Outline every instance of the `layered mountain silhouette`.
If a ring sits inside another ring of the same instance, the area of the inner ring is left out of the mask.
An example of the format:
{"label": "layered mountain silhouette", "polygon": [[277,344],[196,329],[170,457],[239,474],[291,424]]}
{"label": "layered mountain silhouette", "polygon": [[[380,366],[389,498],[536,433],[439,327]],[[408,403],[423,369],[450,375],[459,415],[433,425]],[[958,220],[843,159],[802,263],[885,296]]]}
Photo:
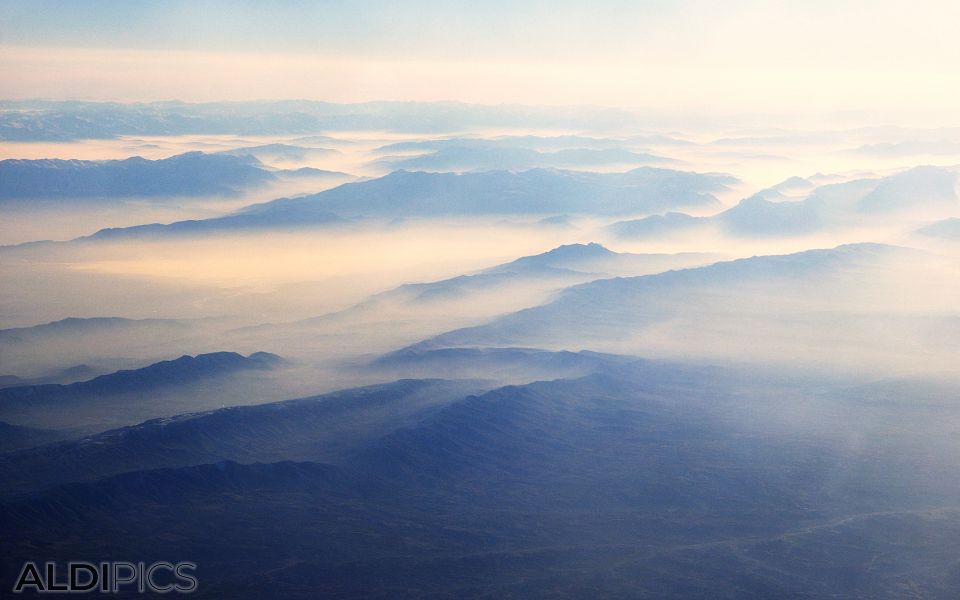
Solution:
{"label": "layered mountain silhouette", "polygon": [[546,152],[524,147],[507,147],[482,142],[478,143],[464,141],[456,145],[445,145],[425,155],[410,157],[387,157],[377,160],[375,164],[381,165],[393,170],[458,171],[502,169],[518,170],[536,168],[586,168],[610,166],[665,164],[673,161],[668,158],[644,152],[639,152],[624,148],[568,148]]}
{"label": "layered mountain silhouette", "polygon": [[152,160],[136,157],[120,160],[104,160],[100,161],[48,159],[36,160],[11,159],[0,161],[0,201],[78,199],[164,198],[190,196],[235,195],[244,189],[262,185],[274,180],[275,176],[264,168],[255,158],[248,156],[213,155],[200,152],[190,152],[164,159]]}
{"label": "layered mountain silhouette", "polygon": [[[234,332],[238,343],[257,346],[267,339],[276,344],[280,339],[290,350],[283,353],[316,352],[329,356],[334,348],[338,359],[360,355],[375,356],[455,327],[480,323],[493,316],[542,303],[558,291],[572,285],[618,275],[638,275],[707,264],[715,261],[717,256],[705,253],[651,254],[616,253],[596,243],[564,245],[543,253],[525,257],[470,274],[432,282],[406,284],[372,296],[345,310],[290,323],[270,324],[240,329]],[[435,377],[465,376],[477,370],[458,370],[461,376],[429,371]],[[391,367],[388,372],[400,376],[409,376]],[[518,363],[514,375],[525,369]]]}
{"label": "layered mountain silhouette", "polygon": [[[400,154],[433,152],[451,148],[465,147],[495,149],[529,149],[548,152],[573,149],[588,149],[601,150],[622,147],[627,140],[577,135],[557,135],[553,136],[535,135],[505,135],[493,137],[454,137],[423,140],[394,142],[380,147],[376,150],[382,154]],[[668,137],[662,140],[668,142]]]}
{"label": "layered mountain silhouette", "polygon": [[112,333],[135,335],[142,334],[144,329],[160,327],[183,331],[190,327],[186,322],[164,319],[132,319],[117,317],[99,317],[85,318],[70,317],[56,321],[27,327],[0,329],[0,344],[19,344],[55,342],[62,344],[67,337],[93,334]]}
{"label": "layered mountain silhouette", "polygon": [[621,173],[582,173],[545,169],[533,169],[519,172],[499,171],[457,174],[398,171],[374,180],[347,184],[310,196],[278,200],[247,208],[244,213],[258,215],[266,221],[296,215],[309,220],[313,214],[335,213],[345,217],[410,217],[533,214],[637,214],[680,208],[706,208],[719,206],[711,192],[719,191],[737,180],[727,175],[684,172],[647,167]]}
{"label": "layered mountain silhouette", "polygon": [[640,168],[624,173],[580,173],[556,170],[536,169],[520,172],[494,171],[478,173],[433,173],[398,171],[377,179],[345,184],[316,194],[255,204],[223,217],[103,229],[78,241],[94,241],[235,232],[239,230],[263,230],[338,226],[361,219],[392,219],[400,217],[469,217],[499,215],[554,215],[558,212],[583,215],[616,215],[646,213],[674,209],[700,209],[720,206],[713,193],[736,181],[728,175],[695,173],[648,168]]}
{"label": "layered mountain silhouette", "polygon": [[8,452],[37,446],[71,437],[70,433],[61,431],[49,430],[18,426],[0,421],[0,453]]}
{"label": "layered mountain silhouette", "polygon": [[183,236],[200,236],[212,234],[226,234],[238,232],[280,228],[285,229],[328,227],[348,224],[350,222],[332,213],[315,212],[307,219],[302,219],[298,214],[280,215],[264,219],[261,215],[249,213],[240,213],[207,219],[179,221],[167,224],[156,223],[126,227],[102,229],[91,235],[80,238],[76,241],[90,242],[147,239],[158,239]]}
{"label": "layered mountain silhouette", "polygon": [[228,155],[241,157],[250,155],[260,161],[269,162],[280,161],[301,162],[312,159],[317,159],[339,155],[339,151],[332,149],[276,143],[242,147],[216,152],[220,155]]}
{"label": "layered mountain silhouette", "polygon": [[[956,578],[958,478],[949,460],[932,458],[952,450],[937,438],[913,436],[936,422],[939,412],[917,422],[904,422],[881,408],[862,410],[857,421],[840,418],[850,405],[839,396],[817,405],[823,418],[809,423],[795,419],[821,383],[763,382],[751,375],[644,362],[615,373],[501,388],[447,403],[412,424],[364,442],[330,464],[286,460],[249,464],[232,461],[133,471],[7,498],[0,508],[4,577],[27,556],[39,553],[61,561],[92,544],[111,555],[159,557],[190,545],[193,560],[204,567],[201,597],[377,597],[472,597],[579,598],[586,594],[626,598],[640,593],[660,597],[850,597],[899,598],[905,586],[931,598],[949,598]],[[173,438],[204,440],[206,427]]]}
{"label": "layered mountain silhouette", "polygon": [[382,355],[371,362],[369,367],[377,372],[418,377],[447,377],[492,379],[499,382],[528,382],[534,380],[578,377],[593,373],[605,371],[638,360],[634,357],[613,355],[588,351],[572,352],[564,351],[554,352],[532,348],[442,348],[436,349],[409,347]]}
{"label": "layered mountain silhouette", "polygon": [[341,459],[365,443],[402,427],[413,425],[439,407],[485,389],[482,384],[466,381],[425,380],[403,380],[389,384],[370,386],[301,399],[249,406],[239,406],[154,419],[135,425],[0,457],[0,471],[5,482],[3,495],[69,482],[85,481],[128,471],[181,466],[226,460],[245,462],[268,462],[287,459],[330,461]]}
{"label": "layered mountain silhouette", "polygon": [[922,166],[881,178],[860,179],[817,187],[804,198],[797,200],[783,196],[784,184],[762,191],[711,217],[696,218],[683,214],[673,213],[617,222],[609,228],[612,233],[624,237],[653,237],[708,229],[745,237],[769,237],[803,235],[825,231],[837,231],[845,227],[865,225],[898,215],[953,214],[960,212],[959,175],[953,170],[930,166]]}
{"label": "layered mountain silhouette", "polygon": [[714,261],[715,255],[703,253],[655,254],[638,254],[614,252],[597,243],[563,245],[543,253],[524,257],[471,274],[433,282],[405,284],[395,289],[374,296],[356,307],[365,309],[378,308],[385,302],[401,302],[412,307],[437,302],[467,299],[474,295],[495,293],[506,294],[505,286],[532,286],[541,281],[548,289],[556,289],[584,281],[621,275],[639,275],[707,264]]}
{"label": "layered mountain silhouette", "polygon": [[475,127],[496,129],[513,128],[579,129],[585,126],[607,128],[635,122],[638,117],[630,112],[607,108],[573,108],[511,105],[489,106],[452,102],[373,102],[342,104],[304,100],[192,103],[173,101],[138,103],[32,100],[19,101],[7,100],[0,103],[0,139],[25,141],[46,140],[105,139],[125,135],[155,135],[162,136],[195,134],[270,135],[298,134],[307,137],[326,131],[387,131],[437,133],[461,131]]}
{"label": "layered mountain silhouette", "polygon": [[[155,319],[132,319],[116,317],[70,318],[49,323],[0,330],[0,349],[6,374],[17,376],[25,384],[37,381],[48,383],[71,383],[132,366],[137,367],[166,358],[171,347],[176,351],[182,348],[206,344],[197,340],[209,331],[209,324],[195,320]],[[79,365],[75,362],[79,359],[86,363]]]}
{"label": "layered mountain silhouette", "polygon": [[[855,244],[824,250],[812,250],[784,256],[761,256],[642,277],[602,279],[568,288],[555,299],[543,305],[502,316],[485,325],[450,332],[423,343],[420,348],[517,346],[575,350],[582,348],[643,355],[655,352],[672,356],[735,357],[745,360],[817,360],[818,347],[797,342],[805,336],[829,335],[834,341],[834,361],[842,356],[878,359],[872,352],[890,352],[883,362],[909,359],[908,343],[923,343],[954,356],[960,349],[951,338],[958,321],[948,314],[918,316],[900,302],[906,280],[922,285],[936,258],[919,251],[875,244]],[[947,307],[958,291],[948,288],[945,297],[928,299],[933,305]]]}
{"label": "layered mountain silhouette", "polygon": [[78,425],[83,414],[88,419],[100,414],[108,415],[113,414],[119,419],[134,408],[127,403],[133,400],[149,403],[149,398],[179,388],[247,371],[263,371],[276,368],[281,360],[275,355],[263,352],[254,353],[247,357],[231,352],[217,352],[159,362],[139,369],[123,370],[75,383],[17,386],[0,389],[0,418],[17,423],[35,423],[46,419],[52,422],[69,422],[72,415]]}

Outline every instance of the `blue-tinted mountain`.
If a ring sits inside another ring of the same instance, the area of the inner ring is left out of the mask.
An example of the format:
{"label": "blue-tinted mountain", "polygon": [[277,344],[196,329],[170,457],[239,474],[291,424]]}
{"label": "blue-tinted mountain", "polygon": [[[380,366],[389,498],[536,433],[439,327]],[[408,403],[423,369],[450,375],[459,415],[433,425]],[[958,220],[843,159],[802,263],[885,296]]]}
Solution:
{"label": "blue-tinted mountain", "polygon": [[622,148],[570,148],[548,152],[539,151],[530,148],[516,147],[463,141],[456,145],[446,145],[425,155],[410,157],[387,157],[377,160],[376,164],[392,169],[437,171],[504,170],[520,170],[536,168],[587,168],[605,166],[646,165],[673,162],[669,158]]}
{"label": "blue-tinted mountain", "polygon": [[91,318],[69,318],[45,324],[0,330],[0,353],[5,374],[18,376],[24,385],[34,383],[69,383],[90,379],[101,374],[158,361],[186,347],[208,346],[200,339],[217,327],[199,320],[149,319],[133,319],[114,317],[95,317]]}
{"label": "blue-tinted mountain", "polygon": [[[430,341],[429,347],[492,347],[515,346],[576,350],[584,348],[630,354],[666,353],[671,356],[732,357],[751,361],[780,360],[837,361],[840,353],[864,366],[878,359],[874,352],[890,352],[886,360],[910,361],[910,353],[896,335],[887,336],[885,332],[910,331],[923,338],[927,352],[944,360],[960,351],[953,337],[960,322],[952,315],[941,312],[957,292],[945,287],[943,297],[929,299],[932,307],[926,315],[919,299],[907,307],[897,299],[911,277],[921,286],[939,259],[918,251],[875,244],[856,244],[779,256],[761,256],[640,277],[602,279],[568,288],[547,304],[502,316],[486,324],[444,334]],[[835,353],[828,357],[817,348],[829,338]]]}
{"label": "blue-tinted mountain", "polygon": [[[158,319],[132,319],[116,317],[103,317],[83,318],[71,317],[44,324],[0,330],[0,352],[4,357],[4,368],[24,379],[46,378],[55,381],[74,377],[74,381],[102,373],[103,366],[96,361],[101,358],[128,356],[135,350],[146,349],[145,355],[152,355],[150,348],[167,343],[189,340],[198,330],[198,323],[190,320]],[[86,368],[76,364],[77,359],[97,363]],[[92,370],[100,372],[83,377]]]}
{"label": "blue-tinted mountain", "polygon": [[349,224],[349,221],[329,212],[316,211],[308,215],[290,214],[278,214],[265,218],[258,214],[242,212],[206,219],[179,221],[165,224],[157,223],[124,227],[102,229],[91,235],[78,238],[74,241],[87,242],[146,239],[161,239],[175,237],[192,237],[208,235],[221,235],[246,231],[252,231],[268,229],[292,229],[326,227],[333,227]]}
{"label": "blue-tinted mountain", "polygon": [[618,236],[626,238],[655,238],[691,230],[709,223],[709,219],[704,217],[696,217],[677,212],[668,212],[663,215],[653,215],[639,219],[619,221],[609,226],[607,230]]}
{"label": "blue-tinted mountain", "polygon": [[346,179],[353,178],[353,176],[347,173],[337,171],[325,170],[309,167],[304,167],[295,169],[285,169],[279,172],[281,176],[286,178],[295,177],[302,177],[307,178],[311,177],[337,179],[341,178]]}
{"label": "blue-tinted mountain", "polygon": [[923,227],[917,231],[922,235],[949,240],[960,240],[960,218],[948,218]]}
{"label": "blue-tinted mountain", "polygon": [[219,195],[235,195],[245,189],[262,185],[274,180],[274,176],[255,159],[247,156],[213,155],[200,152],[190,152],[164,159],[152,160],[136,157],[120,160],[104,160],[100,161],[47,159],[37,160],[11,159],[0,161],[0,201],[74,199],[115,199],[145,197],[150,198]]}
{"label": "blue-tinted mountain", "polygon": [[806,190],[814,187],[815,184],[810,180],[797,176],[792,176],[769,189],[784,193]]}
{"label": "blue-tinted mountain", "polygon": [[518,172],[497,171],[458,174],[398,171],[374,180],[346,184],[314,195],[274,201],[250,207],[243,214],[256,214],[267,223],[274,219],[311,218],[315,214],[334,213],[344,217],[417,217],[516,214],[598,214],[609,215],[651,212],[687,207],[694,208],[715,207],[717,202],[710,192],[720,191],[735,180],[726,175],[694,173],[651,168],[639,168],[625,173],[581,173],[543,169]]}
{"label": "blue-tinted mountain", "polygon": [[155,419],[81,438],[0,457],[0,472],[5,483],[2,494],[7,495],[67,482],[90,480],[127,471],[231,460],[248,463],[289,459],[329,461],[337,460],[369,441],[399,428],[412,425],[439,407],[485,389],[480,383],[464,381],[423,380],[403,380],[392,383],[347,390],[301,399],[247,406],[238,406]]}
{"label": "blue-tinted mountain", "polygon": [[28,379],[12,375],[4,376],[0,376],[0,388],[41,384],[67,384],[90,379],[104,373],[99,369],[86,364],[82,364],[47,372],[38,377]]}
{"label": "blue-tinted mountain", "polygon": [[956,172],[933,166],[921,166],[881,179],[870,192],[858,200],[856,208],[861,213],[874,214],[908,210],[946,209],[955,211],[960,210],[960,196],[957,191],[960,178]]}
{"label": "blue-tinted mountain", "polygon": [[[822,402],[823,382],[776,381],[702,368],[639,363],[633,371],[502,388],[447,404],[417,423],[372,440],[335,465],[283,461],[260,465],[230,462],[129,472],[94,481],[60,486],[3,503],[0,509],[4,578],[33,554],[64,561],[92,545],[109,554],[150,561],[188,549],[203,568],[200,597],[462,598],[467,597],[556,598],[608,597],[709,598],[900,598],[904,588],[937,600],[951,598],[958,589],[956,554],[960,549],[960,512],[951,507],[960,488],[948,455],[957,445],[936,422],[948,413],[928,414],[916,421],[882,408],[858,407],[859,419],[844,418],[853,405],[834,395]],[[815,421],[796,420],[806,409],[821,411]]]}
{"label": "blue-tinted mountain", "polygon": [[369,367],[377,372],[412,377],[435,377],[480,378],[502,382],[529,382],[535,380],[581,377],[588,374],[605,371],[638,360],[634,357],[622,356],[587,351],[573,352],[564,351],[554,352],[531,348],[442,348],[432,349],[427,345],[404,348],[381,356],[370,363]]}
{"label": "blue-tinted mountain", "polygon": [[495,274],[527,274],[542,271],[559,270],[606,275],[643,274],[674,269],[712,261],[714,255],[702,253],[686,253],[666,254],[646,253],[642,254],[614,252],[597,243],[592,242],[585,244],[571,244],[563,245],[541,254],[523,257],[508,263],[487,269],[484,273]]}
{"label": "blue-tinted mountain", "polygon": [[331,131],[388,131],[441,133],[477,128],[535,128],[554,129],[609,128],[635,122],[636,116],[623,110],[598,108],[555,108],[512,105],[485,106],[453,102],[376,102],[341,104],[304,100],[207,103],[162,102],[125,104],[104,102],[54,101],[11,101],[0,102],[0,139],[25,141],[44,140],[105,139],[126,135],[150,135],[223,134],[247,136],[293,134],[307,135]]}
{"label": "blue-tinted mountain", "polygon": [[912,217],[931,213],[951,215],[960,211],[960,196],[957,191],[960,178],[955,171],[933,166],[921,166],[886,177],[862,179],[824,185],[813,189],[806,197],[796,200],[784,195],[781,184],[742,200],[737,205],[711,217],[697,218],[685,215],[652,216],[643,219],[617,222],[608,228],[615,234],[624,237],[654,237],[699,230],[712,230],[745,237],[770,237],[803,235],[826,231],[838,231],[845,227],[861,226],[897,215]]}
{"label": "blue-tinted mountain", "polygon": [[243,156],[251,156],[263,162],[282,161],[302,162],[307,160],[340,155],[339,151],[333,149],[301,146],[277,143],[248,146],[217,152],[218,155]]}
{"label": "blue-tinted mountain", "polygon": [[572,149],[604,149],[617,148],[623,145],[623,140],[575,135],[542,136],[538,135],[512,135],[491,137],[455,137],[425,140],[404,141],[387,144],[377,149],[379,153],[383,154],[438,151],[453,148],[465,147],[495,149],[530,149],[540,151],[552,151]]}
{"label": "blue-tinted mountain", "polygon": [[231,352],[216,352],[158,362],[142,368],[118,371],[88,380],[69,384],[47,384],[7,387],[0,390],[0,418],[17,423],[36,423],[38,419],[64,420],[76,419],[74,426],[79,425],[84,413],[88,416],[104,411],[119,418],[131,409],[127,402],[149,402],[150,397],[207,381],[214,381],[231,375],[253,371],[267,371],[278,367],[281,361],[276,355],[263,352],[254,353],[247,357]]}
{"label": "blue-tinted mountain", "polygon": [[448,319],[477,321],[478,316],[500,313],[540,303],[556,291],[578,283],[620,275],[639,275],[708,264],[716,260],[715,255],[705,253],[639,254],[614,252],[597,243],[563,245],[543,253],[524,257],[474,273],[432,282],[405,284],[391,290],[376,294],[346,310],[299,322],[297,326],[354,324],[358,331],[372,323],[379,328],[383,323],[420,319],[436,324]]}
{"label": "blue-tinted mountain", "polygon": [[60,431],[40,429],[13,425],[0,421],[0,453],[4,453],[42,445],[70,437],[69,433]]}
{"label": "blue-tinted mountain", "polygon": [[167,385],[177,384],[238,369],[267,369],[275,367],[280,361],[279,357],[270,353],[260,352],[252,354],[248,357],[232,352],[219,352],[190,356],[185,355],[173,360],[159,362],[145,367],[133,370],[124,370],[109,374],[99,376],[89,380],[65,385],[56,384],[7,389],[0,393],[0,403],[17,398],[22,398],[64,394],[106,394],[127,392],[135,390],[146,390]]}
{"label": "blue-tinted mountain", "polygon": [[90,241],[200,235],[255,230],[327,227],[349,224],[355,218],[384,218],[544,214],[553,215],[559,211],[574,214],[631,214],[675,208],[699,208],[716,206],[718,202],[711,192],[723,189],[735,180],[726,175],[693,173],[649,168],[640,168],[624,173],[578,173],[554,170],[536,169],[517,173],[502,171],[457,174],[398,171],[377,179],[346,184],[313,195],[280,199],[250,206],[225,216],[206,219],[105,229],[79,240]]}
{"label": "blue-tinted mountain", "polygon": [[[605,277],[654,273],[715,262],[719,257],[708,253],[638,254],[613,252],[597,244],[572,244],[471,273],[437,281],[405,284],[373,295],[346,309],[292,322],[271,323],[237,329],[230,333],[236,347],[262,347],[266,342],[286,354],[310,354],[328,356],[367,377],[365,365],[375,357],[452,329],[484,323],[492,317],[545,302],[559,291],[572,285]],[[500,382],[528,382],[531,374],[566,376],[571,373],[536,369],[529,370],[518,364],[517,368],[488,375]],[[464,364],[462,371],[422,371],[432,377],[485,376]],[[378,372],[378,376],[400,377],[417,376],[413,373],[395,369]]]}
{"label": "blue-tinted mountain", "polygon": [[450,297],[510,283],[522,283],[539,279],[586,280],[625,274],[645,274],[710,263],[714,256],[703,253],[652,254],[619,253],[612,251],[597,243],[586,244],[573,244],[563,245],[540,254],[522,257],[513,261],[492,267],[472,275],[465,275],[430,283],[406,284],[387,294],[412,294],[418,299]]}
{"label": "blue-tinted mountain", "polygon": [[818,209],[810,203],[798,201],[784,201],[772,200],[762,195],[756,195],[741,201],[735,206],[717,216],[713,220],[720,223],[725,231],[738,235],[753,236],[798,235],[816,232],[826,225]]}
{"label": "blue-tinted mountain", "polygon": [[143,333],[143,329],[160,327],[183,331],[190,327],[186,322],[164,319],[131,319],[116,317],[104,317],[82,318],[70,317],[53,322],[27,327],[0,329],[0,344],[43,343],[53,340],[60,342],[67,337],[106,333],[128,334],[135,336]]}

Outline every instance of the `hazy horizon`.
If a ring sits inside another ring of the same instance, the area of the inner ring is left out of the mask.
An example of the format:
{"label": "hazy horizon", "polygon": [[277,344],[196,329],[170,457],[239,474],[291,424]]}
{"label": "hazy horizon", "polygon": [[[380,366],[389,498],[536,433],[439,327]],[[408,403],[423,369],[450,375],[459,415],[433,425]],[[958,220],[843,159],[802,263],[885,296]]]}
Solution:
{"label": "hazy horizon", "polygon": [[664,599],[956,600],[960,592],[960,250],[960,3],[846,0],[440,1],[9,0],[0,4],[0,536],[0,589],[37,594],[64,588],[131,597],[174,589],[206,599]]}
{"label": "hazy horizon", "polygon": [[[960,58],[950,25],[960,19],[956,2],[925,2],[922,8],[897,0],[876,3],[798,2],[605,2],[585,7],[573,2],[453,3],[424,0],[407,4],[367,2],[346,6],[333,2],[229,3],[229,20],[218,17],[225,4],[214,1],[165,3],[127,2],[120,8],[93,2],[48,5],[43,2],[8,2],[0,13],[3,33],[0,67],[7,97],[135,101],[170,99],[211,101],[298,98],[347,102],[383,100],[437,100],[565,106],[590,104],[614,108],[698,113],[712,117],[749,114],[856,119],[860,123],[959,125],[952,109],[960,100],[960,84],[942,74],[960,70]],[[47,19],[47,6],[56,6],[60,19]]]}

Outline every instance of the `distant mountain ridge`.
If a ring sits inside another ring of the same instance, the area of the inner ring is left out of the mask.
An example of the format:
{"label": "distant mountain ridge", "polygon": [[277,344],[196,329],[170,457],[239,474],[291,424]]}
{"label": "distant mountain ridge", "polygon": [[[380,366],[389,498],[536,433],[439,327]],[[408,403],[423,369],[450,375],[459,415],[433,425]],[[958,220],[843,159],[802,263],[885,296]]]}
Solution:
{"label": "distant mountain ridge", "polygon": [[[527,256],[473,273],[431,282],[404,284],[391,290],[375,294],[355,305],[342,311],[305,320],[300,323],[315,323],[365,315],[375,317],[378,311],[405,311],[411,317],[411,311],[426,310],[438,317],[449,311],[458,312],[457,303],[466,303],[476,311],[477,303],[489,303],[499,297],[498,305],[523,307],[528,299],[542,298],[552,291],[583,282],[606,277],[655,273],[673,269],[704,265],[715,261],[717,256],[705,253],[649,254],[618,253],[592,242],[585,244],[566,244],[539,254]],[[504,296],[508,297],[515,302],[503,301]]]}
{"label": "distant mountain ridge", "polygon": [[172,328],[185,329],[189,327],[185,322],[167,319],[131,319],[119,317],[92,317],[88,318],[68,317],[57,321],[32,326],[0,329],[0,343],[21,343],[67,333],[81,333],[93,329],[100,331],[104,329],[122,330],[133,329],[144,326],[158,325]]}
{"label": "distant mountain ridge", "polygon": [[926,236],[948,240],[960,241],[960,218],[948,218],[923,227],[918,230],[918,233]]}
{"label": "distant mountain ridge", "polygon": [[65,385],[53,384],[7,388],[0,390],[0,404],[16,399],[28,398],[53,394],[90,394],[121,393],[136,390],[144,390],[159,386],[182,383],[196,379],[239,369],[271,369],[281,361],[277,355],[259,351],[246,357],[234,352],[216,352],[193,356],[185,355],[176,359],[155,363],[139,369],[125,370],[99,376],[89,380]]}
{"label": "distant mountain ridge", "polygon": [[457,102],[369,102],[346,104],[300,100],[192,103],[169,101],[142,103],[30,100],[8,100],[0,103],[0,139],[29,141],[38,140],[109,139],[124,135],[177,135],[196,134],[267,135],[297,134],[303,136],[333,131],[451,132],[476,127],[506,128],[521,127],[540,127],[550,129],[579,129],[586,125],[604,128],[636,122],[637,117],[628,111],[606,108],[576,108],[511,105],[490,106]]}
{"label": "distant mountain ridge", "polygon": [[651,212],[681,207],[708,208],[720,205],[711,192],[722,190],[737,180],[727,175],[694,173],[642,167],[622,173],[583,173],[545,169],[533,169],[519,172],[495,171],[456,174],[397,171],[378,179],[348,184],[310,196],[272,201],[245,209],[244,213],[260,215],[266,219],[295,214],[307,219],[315,213],[334,213],[346,217],[407,217],[518,214],[615,214]]}
{"label": "distant mountain ridge", "polygon": [[257,229],[327,227],[378,219],[493,216],[498,215],[555,215],[559,212],[586,215],[614,215],[656,212],[664,210],[717,208],[720,204],[711,192],[723,190],[737,179],[725,174],[697,173],[643,167],[622,173],[596,173],[538,169],[517,172],[493,171],[474,173],[436,173],[397,171],[376,179],[349,183],[311,195],[280,199],[252,205],[225,216],[206,219],[105,229],[74,241],[89,241],[174,235],[192,235]]}
{"label": "distant mountain ridge", "polygon": [[609,227],[610,232],[622,237],[657,237],[713,228],[720,232],[749,237],[796,236],[867,224],[897,215],[924,214],[929,211],[939,214],[960,214],[960,175],[954,170],[932,166],[920,166],[885,177],[857,179],[848,182],[827,184],[813,189],[805,198],[797,199],[784,197],[780,189],[803,188],[801,182],[789,180],[740,201],[737,205],[710,217],[693,217],[677,212],[618,222]]}
{"label": "distant mountain ridge", "polygon": [[120,160],[68,160],[52,159],[34,160],[12,159],[0,161],[0,201],[11,201],[37,199],[108,199],[218,195],[235,195],[245,188],[263,185],[274,180],[275,176],[264,168],[255,158],[248,156],[213,155],[200,152],[189,152],[164,159],[152,160],[136,157]]}
{"label": "distant mountain ridge", "polygon": [[[0,389],[0,418],[8,420],[32,419],[46,413],[51,417],[93,405],[107,407],[113,402],[128,395],[134,395],[144,398],[161,391],[247,371],[264,371],[276,368],[282,362],[278,356],[263,352],[254,353],[247,357],[233,352],[216,352],[191,356],[185,355],[177,359],[159,362],[139,369],[123,370],[70,384],[44,384],[8,387]],[[124,413],[124,406],[117,406],[115,412],[119,415]]]}
{"label": "distant mountain ridge", "polygon": [[[452,331],[422,342],[425,348],[495,347],[512,346],[575,350],[585,348],[614,353],[696,356],[701,352],[743,353],[743,360],[764,360],[764,350],[770,359],[797,346],[786,341],[803,333],[809,337],[816,330],[856,345],[846,351],[855,357],[884,347],[891,352],[904,352],[902,342],[877,336],[876,315],[885,314],[888,323],[900,318],[904,327],[922,328],[929,344],[942,345],[947,355],[960,350],[952,339],[956,318],[950,315],[914,321],[893,298],[901,287],[890,280],[893,273],[922,277],[924,265],[937,258],[920,251],[879,244],[852,244],[829,249],[806,251],[788,255],[752,257],[645,276],[603,279],[572,286],[547,303],[501,316],[483,325]],[[949,304],[949,298],[936,299],[936,303]]]}
{"label": "distant mountain ridge", "polygon": [[461,142],[456,145],[445,145],[427,154],[413,157],[387,157],[377,160],[374,164],[387,166],[392,169],[439,171],[506,169],[557,168],[576,169],[602,166],[649,165],[676,162],[667,157],[615,147],[607,148],[568,148],[550,151],[542,151],[521,147],[506,147],[483,143]]}

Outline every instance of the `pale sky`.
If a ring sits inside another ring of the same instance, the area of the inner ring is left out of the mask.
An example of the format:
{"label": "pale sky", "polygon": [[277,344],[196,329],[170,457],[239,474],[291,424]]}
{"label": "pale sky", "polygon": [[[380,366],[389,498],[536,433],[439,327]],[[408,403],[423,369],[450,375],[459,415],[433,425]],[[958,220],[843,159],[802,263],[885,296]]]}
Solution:
{"label": "pale sky", "polygon": [[563,1],[259,2],[172,1],[62,2],[4,0],[0,7],[0,96],[8,98],[80,98],[121,101],[175,99],[190,101],[301,98],[333,101],[392,100],[454,100],[487,103],[576,104],[697,111],[703,113],[798,113],[878,111],[892,116],[888,121],[956,123],[956,107],[960,105],[960,3],[954,0],[796,1]]}

